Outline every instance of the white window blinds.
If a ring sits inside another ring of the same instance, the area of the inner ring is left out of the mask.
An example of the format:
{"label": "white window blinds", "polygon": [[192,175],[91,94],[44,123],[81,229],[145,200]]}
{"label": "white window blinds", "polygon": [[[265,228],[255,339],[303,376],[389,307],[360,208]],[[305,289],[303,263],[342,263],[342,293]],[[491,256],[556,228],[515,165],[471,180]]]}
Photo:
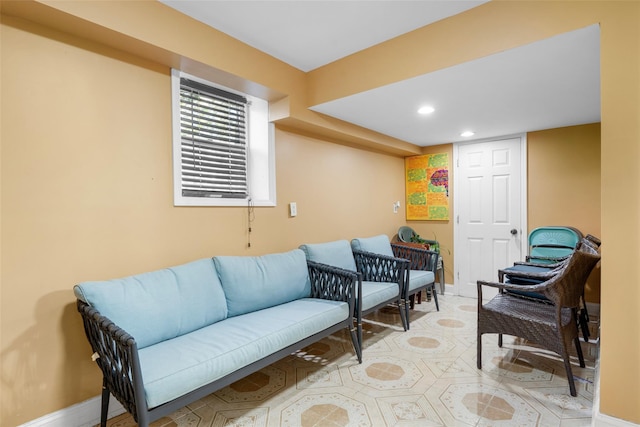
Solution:
{"label": "white window blinds", "polygon": [[184,78],[180,78],[180,120],[181,142],[181,190],[183,196],[194,197],[225,198],[248,198],[247,177],[247,125],[248,103],[245,97]]}

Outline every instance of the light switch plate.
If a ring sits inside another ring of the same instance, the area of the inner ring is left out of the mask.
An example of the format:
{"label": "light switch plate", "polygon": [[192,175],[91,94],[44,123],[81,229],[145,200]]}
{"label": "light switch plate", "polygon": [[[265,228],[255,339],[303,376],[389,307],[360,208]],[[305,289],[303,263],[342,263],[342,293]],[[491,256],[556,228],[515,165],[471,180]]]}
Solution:
{"label": "light switch plate", "polygon": [[293,217],[297,216],[297,207],[296,202],[291,202],[289,205],[289,212],[291,217]]}

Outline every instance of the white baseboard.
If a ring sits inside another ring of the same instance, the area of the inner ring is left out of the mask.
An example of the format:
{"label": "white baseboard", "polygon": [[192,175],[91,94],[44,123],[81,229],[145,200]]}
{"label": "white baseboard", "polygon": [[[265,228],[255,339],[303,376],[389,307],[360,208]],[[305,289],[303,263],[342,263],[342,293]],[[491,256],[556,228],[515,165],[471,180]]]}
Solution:
{"label": "white baseboard", "polygon": [[[100,424],[101,401],[101,397],[99,396],[49,414],[34,420],[28,422],[17,427],[88,427]],[[116,399],[111,396],[109,407],[108,418],[114,417],[126,412],[123,406]]]}
{"label": "white baseboard", "polygon": [[637,424],[611,417],[597,412],[592,419],[592,426],[597,427],[636,427],[640,426],[640,424]]}

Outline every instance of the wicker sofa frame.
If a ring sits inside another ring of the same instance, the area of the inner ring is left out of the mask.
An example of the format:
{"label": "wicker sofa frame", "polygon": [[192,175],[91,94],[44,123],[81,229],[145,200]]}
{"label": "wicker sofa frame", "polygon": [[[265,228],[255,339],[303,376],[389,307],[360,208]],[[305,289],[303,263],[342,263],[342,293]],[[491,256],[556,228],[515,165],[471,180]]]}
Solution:
{"label": "wicker sofa frame", "polygon": [[391,246],[395,256],[399,258],[407,259],[409,262],[408,271],[404,290],[405,312],[407,316],[407,324],[409,325],[409,305],[413,308],[414,299],[417,295],[420,303],[420,296],[423,290],[430,291],[435,303],[437,311],[439,311],[439,305],[435,281],[409,291],[410,270],[416,270],[431,271],[434,275],[434,280],[437,273],[439,259],[440,255],[437,252],[422,248],[392,243]]}
{"label": "wicker sofa frame", "polygon": [[307,261],[311,286],[311,297],[346,302],[353,317],[347,317],[346,320],[279,350],[253,363],[242,367],[223,377],[173,400],[153,408],[148,408],[146,402],[140,362],[136,340],[124,330],[83,301],[77,300],[77,307],[82,317],[87,338],[94,352],[94,359],[103,373],[101,420],[101,426],[106,427],[110,393],[114,396],[133,417],[140,427],[148,427],[150,423],[216,391],[282,358],[343,328],[348,328],[355,351],[361,361],[361,350],[352,319],[359,316],[355,302],[356,288],[361,280],[360,276],[354,272],[339,269],[309,261]]}
{"label": "wicker sofa frame", "polygon": [[396,258],[359,250],[352,250],[356,265],[359,278],[359,291],[356,295],[361,295],[361,281],[382,282],[392,282],[398,284],[398,294],[392,298],[378,304],[365,310],[362,309],[360,298],[356,298],[356,315],[355,319],[357,334],[361,350],[363,345],[362,326],[362,317],[371,313],[389,304],[397,304],[401,318],[402,323],[405,331],[409,329],[408,318],[405,311],[406,306],[403,294],[409,263],[407,259]]}

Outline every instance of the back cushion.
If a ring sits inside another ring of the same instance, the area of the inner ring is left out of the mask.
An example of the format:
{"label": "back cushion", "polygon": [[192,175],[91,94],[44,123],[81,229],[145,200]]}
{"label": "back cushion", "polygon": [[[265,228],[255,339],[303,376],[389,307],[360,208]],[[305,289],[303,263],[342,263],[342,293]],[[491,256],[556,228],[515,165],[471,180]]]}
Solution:
{"label": "back cushion", "polygon": [[299,247],[302,249],[309,260],[353,271],[356,271],[356,266],[351,247],[348,241],[344,240],[340,240],[331,242],[314,244],[304,244]]}
{"label": "back cushion", "polygon": [[257,257],[239,256],[220,256],[213,259],[225,294],[229,317],[244,314],[310,296],[310,281],[305,256],[301,250],[297,249],[286,253],[272,254]]}
{"label": "back cushion", "polygon": [[135,338],[139,349],[156,343],[179,336],[219,321],[227,317],[227,308],[224,293],[211,259],[203,259],[179,266],[119,279],[104,281],[85,282],[75,286],[74,291],[77,298],[89,304]]}
{"label": "back cushion", "polygon": [[394,257],[394,255],[388,237],[385,235],[376,236],[367,238],[356,238],[351,241],[351,245],[354,250],[359,250],[373,253],[383,255]]}

